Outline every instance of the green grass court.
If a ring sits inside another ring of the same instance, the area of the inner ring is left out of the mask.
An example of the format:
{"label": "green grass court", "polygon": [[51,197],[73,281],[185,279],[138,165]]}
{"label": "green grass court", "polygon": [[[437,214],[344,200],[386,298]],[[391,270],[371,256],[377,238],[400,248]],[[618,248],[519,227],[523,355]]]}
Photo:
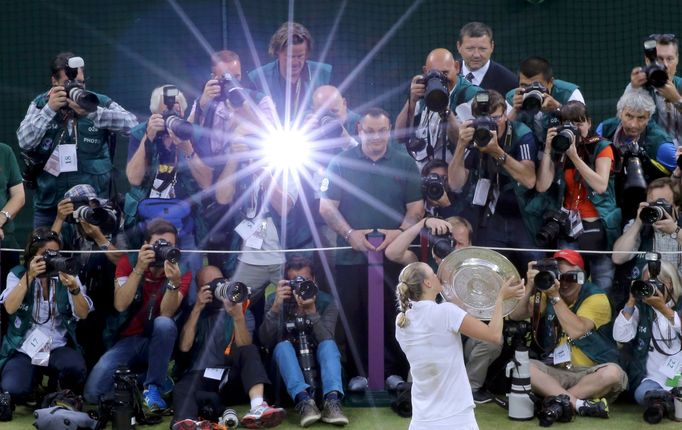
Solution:
{"label": "green grass court", "polygon": [[[665,420],[655,426],[651,426],[642,420],[642,409],[636,405],[621,402],[611,406],[611,419],[587,418],[577,417],[572,423],[556,423],[552,428],[562,429],[589,430],[593,429],[606,430],[636,430],[647,428],[665,430],[682,428],[682,423]],[[372,408],[345,407],[344,410],[351,423],[345,428],[362,430],[369,429],[391,429],[406,430],[409,425],[409,420],[401,418],[392,412],[388,407]],[[537,419],[524,422],[512,421],[507,418],[506,411],[495,404],[490,403],[476,407],[476,417],[481,430],[515,430],[539,428]],[[0,430],[24,430],[33,428],[33,418],[31,410],[25,407],[19,407],[15,413],[14,420],[7,423],[0,423]],[[290,407],[286,421],[277,429],[300,429],[298,422],[298,415],[294,409]],[[155,426],[138,426],[138,428],[165,430],[169,428],[170,416],[161,423]],[[337,428],[331,425],[320,422],[309,428],[314,429]],[[243,405],[235,408],[241,417],[246,411],[247,406]]]}

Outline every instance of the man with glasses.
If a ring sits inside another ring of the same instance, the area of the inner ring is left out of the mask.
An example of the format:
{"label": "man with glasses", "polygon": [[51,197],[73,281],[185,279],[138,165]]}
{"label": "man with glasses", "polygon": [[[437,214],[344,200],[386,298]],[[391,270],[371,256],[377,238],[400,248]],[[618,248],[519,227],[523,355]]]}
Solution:
{"label": "man with glasses", "polygon": [[[668,75],[668,80],[664,86],[657,88],[648,83],[646,73],[642,67],[636,67],[631,71],[630,82],[625,91],[643,87],[649,92],[656,104],[656,110],[652,118],[656,122],[668,132],[674,139],[678,146],[682,132],[682,78],[676,75],[676,71],[679,60],[678,40],[674,34],[650,34],[646,40],[656,40],[656,62],[665,67]],[[651,64],[651,60],[645,57],[645,65]]]}

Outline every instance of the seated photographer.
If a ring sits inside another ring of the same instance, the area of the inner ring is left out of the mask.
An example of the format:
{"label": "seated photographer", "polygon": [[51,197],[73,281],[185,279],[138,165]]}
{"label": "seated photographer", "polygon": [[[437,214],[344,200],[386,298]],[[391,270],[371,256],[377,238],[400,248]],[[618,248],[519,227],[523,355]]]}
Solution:
{"label": "seated photographer", "polygon": [[460,65],[454,58],[451,52],[443,48],[438,48],[430,52],[422,69],[422,73],[413,77],[411,82],[409,97],[395,121],[396,139],[405,142],[407,151],[416,161],[420,170],[428,160],[438,158],[448,162],[452,159],[459,126],[456,116],[458,106],[469,103],[477,92],[482,90],[460,76]]}
{"label": "seated photographer", "polygon": [[[614,149],[609,142],[594,134],[590,115],[582,102],[570,101],[561,107],[559,114],[562,124],[548,130],[537,179],[536,190],[556,199],[553,203],[554,208],[560,207],[544,217],[547,221],[537,235],[538,244],[543,248],[554,247],[594,251],[610,250],[620,231],[621,221],[621,210],[616,204],[614,184]],[[614,274],[613,262],[608,254],[589,254],[584,258],[587,265],[587,274],[593,283],[609,294]]]}
{"label": "seated photographer", "polygon": [[29,399],[35,386],[41,381],[45,373],[57,379],[52,381],[52,389],[70,389],[77,393],[81,392],[86,376],[86,363],[80,351],[76,335],[76,322],[86,318],[92,309],[92,303],[86,294],[86,288],[77,277],[77,262],[60,254],[61,240],[59,235],[45,227],[39,227],[32,232],[24,253],[24,263],[13,268],[7,278],[7,286],[0,297],[0,301],[9,315],[9,324],[0,351],[1,391],[10,393],[13,403],[20,403]]}
{"label": "seated photographer", "polygon": [[[297,22],[284,22],[271,38],[268,50],[269,56],[276,58],[273,62],[266,64],[248,73],[250,79],[261,93],[269,95],[274,102],[282,125],[294,124],[302,119],[310,109],[310,100],[315,89],[320,86],[329,84],[331,80],[332,65],[309,60],[313,47],[313,39],[307,28]],[[291,46],[288,45],[291,40]]]}
{"label": "seated photographer", "polygon": [[674,34],[650,34],[645,42],[644,51],[644,57],[645,65],[633,69],[630,76],[630,82],[626,88],[626,92],[633,89],[642,88],[646,89],[655,102],[657,108],[651,119],[663,128],[672,137],[675,144],[679,145],[682,138],[682,78],[676,75],[677,67],[679,60],[678,40]]}
{"label": "seated photographer", "polygon": [[241,420],[242,427],[251,428],[273,427],[281,423],[286,414],[283,409],[271,407],[263,400],[264,384],[270,383],[260,358],[258,349],[252,342],[252,335],[255,328],[255,322],[248,308],[249,303],[248,288],[240,282],[230,283],[215,266],[207,266],[199,270],[196,282],[200,287],[195,304],[181,331],[178,346],[179,350],[191,356],[191,368],[174,387],[173,396],[174,415],[172,429],[211,428],[202,426],[205,422],[195,422],[199,417],[214,423],[219,421],[226,406],[236,404],[248,399],[252,408]]}
{"label": "seated photographer", "polygon": [[395,336],[411,365],[412,386],[411,390],[412,412],[411,430],[429,429],[478,429],[474,413],[474,402],[464,370],[464,361],[461,335],[502,346],[503,320],[503,300],[525,296],[523,280],[512,286],[513,279],[506,280],[498,293],[490,323],[487,325],[468,314],[456,305],[448,302],[437,304],[436,299],[443,289],[440,279],[426,263],[411,263],[402,270],[396,290],[396,296],[400,311],[395,320]]}
{"label": "seated photographer", "polygon": [[629,219],[633,217],[637,209],[637,203],[643,198],[647,183],[657,178],[669,176],[676,166],[676,153],[672,137],[665,132],[658,124],[650,120],[655,110],[655,104],[649,94],[643,89],[636,89],[624,93],[619,100],[617,106],[618,116],[604,121],[597,127],[596,131],[598,135],[613,142],[614,147],[618,150],[615,155],[616,175],[615,187],[618,206],[623,210],[623,219]]}
{"label": "seated photographer", "polygon": [[523,60],[519,65],[519,87],[506,93],[506,100],[513,107],[508,118],[522,122],[532,129],[534,134],[539,142],[544,142],[552,113],[568,102],[573,100],[585,103],[584,98],[578,86],[566,81],[555,79],[551,64],[547,59],[536,56],[532,56]]}
{"label": "seated photographer", "polygon": [[[196,206],[200,204],[200,191],[211,186],[213,177],[211,169],[196,154],[193,143],[197,134],[193,125],[183,119],[187,104],[185,97],[177,88],[171,85],[164,85],[153,90],[150,99],[151,118],[133,128],[128,148],[128,162],[126,166],[126,175],[131,186],[130,190],[126,193],[124,209],[126,230],[132,231],[128,234],[132,246],[136,247],[140,245],[139,239],[143,236],[144,224],[154,218],[161,217],[173,223],[178,231],[178,246],[183,249],[192,250],[197,249],[197,233],[203,226],[203,220]],[[196,272],[202,265],[202,256],[198,253],[185,253],[181,262]],[[195,290],[191,288],[189,300],[191,304],[194,300]]]}
{"label": "seated photographer", "polygon": [[[338,316],[338,309],[331,295],[319,290],[315,283],[312,260],[302,256],[295,256],[287,261],[285,268],[286,280],[282,280],[278,283],[276,292],[268,296],[266,302],[266,317],[259,329],[259,337],[262,343],[271,350],[289,395],[294,402],[300,415],[300,426],[307,427],[319,420],[336,425],[347,425],[349,421],[342,412],[341,401],[344,394],[339,350],[334,339],[334,333]],[[318,374],[318,367],[324,403],[321,413],[316,403],[316,392],[319,388],[316,378]],[[316,350],[315,356],[305,356],[306,345]],[[305,360],[311,365],[308,369],[300,367]],[[306,344],[302,344],[301,336],[305,336]]]}
{"label": "seated photographer", "polygon": [[111,145],[114,145],[113,133],[118,132],[128,133],[137,123],[135,116],[106,96],[85,90],[84,60],[69,52],[58,53],[51,63],[51,89],[33,100],[17,131],[17,139],[22,152],[30,162],[25,171],[26,186],[35,190],[33,198],[34,208],[34,226],[50,226],[55,218],[57,203],[67,190],[75,184],[87,183],[92,185],[99,197],[108,197],[111,192],[111,173],[113,166]]}
{"label": "seated photographer", "polygon": [[[535,166],[537,144],[530,129],[520,122],[508,120],[505,111],[506,102],[498,92],[490,91],[477,94],[472,104],[472,110],[478,118],[463,123],[460,128],[455,154],[448,168],[448,181],[451,188],[457,190],[467,189],[466,201],[471,209],[470,220],[475,227],[474,245],[495,247],[534,248],[530,225],[531,215],[524,213],[527,209],[525,201],[526,196],[533,193],[536,181]],[[508,255],[517,268],[525,266],[528,261],[535,258],[533,253],[514,253]]]}
{"label": "seated photographer", "polygon": [[532,392],[545,397],[545,406],[559,400],[561,395],[569,396],[571,407],[578,415],[607,418],[609,414],[608,402],[612,402],[627,386],[627,376],[616,362],[619,358],[617,348],[611,337],[611,306],[605,292],[595,285],[586,281],[584,260],[577,251],[565,249],[555,253],[551,259],[533,261],[528,264],[527,278],[528,288],[526,296],[510,315],[511,320],[531,319],[534,339],[541,352],[540,360],[530,360],[530,373]]}
{"label": "seated photographer", "polygon": [[626,368],[630,383],[630,389],[639,405],[647,406],[647,393],[661,390],[668,392],[678,384],[672,382],[679,370],[665,365],[672,360],[678,362],[682,357],[681,329],[679,312],[680,298],[682,290],[676,267],[668,262],[659,260],[660,254],[646,253],[651,258],[640,280],[633,281],[628,301],[615,319],[613,330],[613,337],[617,342],[626,343],[626,350],[629,357]]}
{"label": "seated photographer", "polygon": [[190,271],[183,272],[179,265],[180,251],[176,248],[177,230],[174,225],[164,219],[154,219],[147,224],[143,244],[136,256],[123,255],[119,260],[116,269],[114,292],[114,313],[110,316],[104,333],[106,345],[112,345],[93,368],[86,383],[84,397],[89,403],[97,403],[101,396],[113,390],[114,372],[119,366],[126,366],[134,371],[144,370],[143,394],[145,406],[151,411],[166,410],[166,402],[162,399],[160,390],[166,381],[168,364],[172,355],[178,330],[173,319],[189,289],[192,275]]}
{"label": "seated photographer", "polygon": [[[125,248],[125,241],[119,232],[120,214],[109,201],[100,200],[90,184],[79,184],[69,189],[58,205],[57,215],[51,229],[62,236],[63,250],[88,251],[96,250],[115,251],[119,248],[111,242],[119,242],[120,247]],[[122,254],[118,252],[98,253],[83,252],[74,256],[80,263],[79,277],[87,288],[95,310],[85,322],[78,324],[78,337],[90,340],[82,346],[89,369],[93,366],[105,351],[101,336],[105,324],[106,318],[113,309],[113,289],[112,280],[115,274],[115,267]]]}

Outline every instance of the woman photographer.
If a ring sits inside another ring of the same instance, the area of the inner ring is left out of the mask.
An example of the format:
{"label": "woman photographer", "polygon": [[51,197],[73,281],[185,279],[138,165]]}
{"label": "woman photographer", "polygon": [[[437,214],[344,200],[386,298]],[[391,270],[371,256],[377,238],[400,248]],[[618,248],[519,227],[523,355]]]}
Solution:
{"label": "woman photographer", "polygon": [[[9,392],[15,402],[25,400],[32,392],[35,383],[40,382],[38,370],[43,367],[49,376],[56,376],[59,388],[80,392],[86,376],[86,364],[76,342],[75,332],[77,319],[85,319],[92,308],[92,304],[78,278],[57,269],[64,269],[56,260],[61,257],[53,255],[61,249],[61,239],[58,234],[45,227],[34,229],[24,253],[24,264],[13,268],[7,279],[7,287],[0,297],[0,301],[9,315],[9,326],[0,351],[1,385],[3,391]],[[53,258],[49,262],[45,257],[47,252]]]}
{"label": "woman photographer", "polygon": [[[536,190],[541,193],[546,193],[555,206],[560,205],[562,213],[567,214],[567,219],[563,221],[563,232],[559,233],[557,246],[561,248],[578,249],[585,251],[596,250],[603,251],[612,249],[613,243],[620,234],[621,210],[616,204],[614,185],[614,151],[610,142],[602,139],[592,131],[592,122],[586,107],[582,102],[570,101],[561,107],[560,112],[562,126],[549,128],[537,178]],[[609,254],[588,254],[586,258],[587,267],[593,282],[608,293],[611,288],[614,272],[614,267]]]}
{"label": "woman photographer", "polygon": [[[671,375],[664,370],[669,359],[674,359],[678,363],[682,362],[682,330],[679,316],[677,312],[682,286],[675,267],[671,263],[662,261],[660,273],[656,278],[660,284],[653,288],[653,296],[636,298],[631,292],[629,299],[614,321],[613,336],[616,341],[626,344],[632,355],[628,361],[627,371],[631,389],[638,404],[645,406],[645,396],[648,391],[663,390],[670,391],[671,387],[665,383]],[[646,281],[650,280],[649,270],[645,269],[641,280]],[[671,369],[674,374],[677,369]]]}
{"label": "woman photographer", "polygon": [[448,302],[437,304],[435,300],[444,288],[434,271],[425,263],[415,262],[405,267],[400,274],[396,294],[400,309],[396,322],[396,337],[410,364],[413,383],[411,392],[413,413],[409,430],[428,429],[478,429],[473,410],[474,403],[464,363],[461,334],[492,343],[501,344],[503,325],[503,303],[505,299],[523,297],[526,288],[522,281],[512,286],[512,280],[507,280],[499,291],[490,323],[487,325],[471,316],[457,306]]}

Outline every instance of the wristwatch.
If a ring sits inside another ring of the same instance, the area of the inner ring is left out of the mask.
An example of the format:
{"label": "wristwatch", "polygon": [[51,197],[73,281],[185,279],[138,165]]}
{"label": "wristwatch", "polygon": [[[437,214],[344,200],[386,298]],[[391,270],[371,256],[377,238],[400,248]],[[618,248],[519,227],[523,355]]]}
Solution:
{"label": "wristwatch", "polygon": [[2,210],[0,213],[6,217],[6,222],[8,222],[12,220],[12,216],[11,215],[8,211]]}
{"label": "wristwatch", "polygon": [[550,297],[549,299],[553,306],[554,306],[559,302],[562,300],[560,296],[555,296],[557,297]]}
{"label": "wristwatch", "polygon": [[505,164],[506,160],[508,156],[507,153],[503,153],[503,154],[496,157],[497,162],[501,165]]}
{"label": "wristwatch", "polygon": [[671,238],[676,239],[677,239],[679,231],[681,230],[680,226],[677,226],[674,232],[670,234]]}

